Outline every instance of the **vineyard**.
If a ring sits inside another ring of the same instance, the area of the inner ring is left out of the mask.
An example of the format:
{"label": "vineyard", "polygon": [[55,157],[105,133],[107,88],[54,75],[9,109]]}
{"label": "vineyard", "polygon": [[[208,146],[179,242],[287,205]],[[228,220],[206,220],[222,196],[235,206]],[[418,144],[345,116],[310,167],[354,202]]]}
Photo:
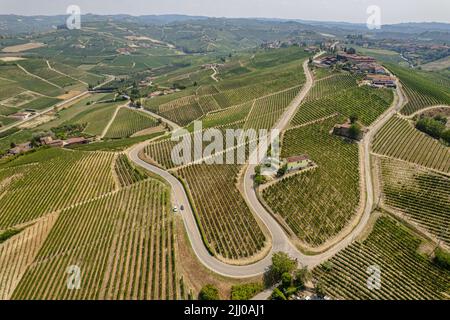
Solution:
{"label": "vineyard", "polygon": [[116,139],[121,138],[125,138],[129,137],[138,132],[158,125],[157,121],[149,116],[143,113],[125,108],[121,108],[118,113],[107,133],[105,137],[106,138]]}
{"label": "vineyard", "polygon": [[7,79],[13,83],[2,86],[0,92],[0,100],[2,100],[16,95],[27,90],[30,91],[37,92],[43,95],[52,97],[56,97],[64,93],[63,89],[57,86],[48,83],[44,81],[32,76],[27,74],[17,66],[12,64],[6,64],[0,66],[0,78]]}
{"label": "vineyard", "polygon": [[53,214],[45,217],[41,219],[36,223],[22,231],[17,235],[6,242],[0,245],[0,300],[6,300],[10,298],[15,288],[29,266],[34,260],[39,251],[39,250],[52,228],[58,216]]}
{"label": "vineyard", "polygon": [[343,74],[338,74],[323,79],[316,82],[306,100],[300,107],[291,124],[293,126],[303,125],[308,123],[331,115],[337,112],[347,117],[355,114],[364,125],[368,126],[376,120],[383,112],[387,110],[393,100],[393,94],[391,90],[385,89],[375,89],[367,87],[357,87],[357,77]]}
{"label": "vineyard", "polygon": [[425,229],[441,240],[450,245],[450,231],[449,227],[450,213],[450,177],[445,175],[434,173],[417,166],[397,160],[380,158],[381,176],[382,183],[383,201],[387,207],[406,215],[406,217]]}
{"label": "vineyard", "polygon": [[[139,183],[115,193],[62,212],[33,262],[12,294],[12,299],[107,299],[130,300],[141,299],[145,300],[174,299],[179,298],[179,283],[176,272],[174,222],[171,216],[169,204],[169,193],[165,186],[153,179]],[[67,270],[71,265],[81,268],[80,290],[70,290],[67,286],[69,275]]]}
{"label": "vineyard", "polygon": [[[186,126],[193,121],[212,112],[239,106],[247,103],[251,103],[255,100],[263,97],[272,95],[295,87],[298,88],[305,82],[305,76],[301,65],[305,57],[304,53],[296,51],[295,54],[283,52],[286,56],[280,55],[278,60],[284,62],[278,65],[276,64],[257,63],[258,67],[251,71],[240,74],[227,73],[222,81],[212,84],[206,84],[201,86],[194,91],[187,90],[181,92],[177,92],[171,95],[152,98],[145,101],[144,106],[149,110],[157,113],[177,123],[182,126]],[[254,59],[263,61],[267,58],[266,53],[258,53]],[[261,126],[266,126],[274,119],[263,119]]]}
{"label": "vineyard", "polygon": [[59,73],[50,69],[49,68],[45,60],[35,59],[20,61],[20,65],[27,70],[27,71],[36,76],[44,79],[53,84],[62,88],[68,88],[76,85],[79,87],[84,85],[77,80],[71,78],[65,75]]}
{"label": "vineyard", "polygon": [[450,173],[450,150],[438,141],[415,129],[409,122],[398,117],[394,117],[381,129],[375,137],[372,149],[375,153],[392,157],[413,163],[446,173]]}
{"label": "vineyard", "polygon": [[36,152],[26,157],[19,158],[8,164],[7,168],[1,171],[1,175],[18,178],[11,183],[0,197],[0,230],[33,220],[78,203],[106,194],[114,189],[114,182],[111,171],[111,163],[113,159],[113,154],[103,153],[93,153],[73,152],[56,149],[49,149]]}
{"label": "vineyard", "polygon": [[146,175],[132,165],[125,154],[119,154],[116,159],[114,168],[117,176],[119,180],[121,186],[124,187],[129,186],[140,181],[147,179],[147,175]]}
{"label": "vineyard", "polygon": [[73,117],[70,121],[70,123],[81,124],[87,125],[84,131],[87,134],[94,136],[100,136],[114,114],[117,107],[124,103],[122,102],[115,102],[111,103],[106,103],[96,104],[89,107],[82,112]]}
{"label": "vineyard", "polygon": [[297,87],[257,100],[252,109],[244,126],[244,129],[252,129],[256,130],[263,129],[270,129],[275,126],[276,123],[290,103],[291,103],[300,91],[301,87]]}
{"label": "vineyard", "polygon": [[[203,129],[214,128],[219,128],[222,132],[225,138],[225,129],[252,129],[257,131],[261,129],[269,129],[273,127],[284,111],[291,102],[300,91],[300,87],[294,87],[269,96],[265,97],[246,103],[210,113],[202,119],[202,123]],[[177,166],[172,161],[171,152],[178,143],[169,139],[149,143],[144,152],[146,157],[158,165],[171,170]],[[210,144],[207,142],[202,142],[204,148]],[[191,131],[195,128],[191,125],[187,128]],[[191,142],[194,139],[191,135]]]}
{"label": "vineyard", "polygon": [[185,180],[192,197],[197,216],[197,220],[205,235],[206,241],[211,249],[217,254],[227,259],[234,260],[241,258],[250,258],[262,250],[266,243],[266,238],[254,217],[236,186],[236,178],[241,167],[237,165],[192,165],[176,171],[178,175]]}
{"label": "vineyard", "polygon": [[[450,271],[439,268],[427,257],[417,252],[421,244],[420,239],[411,234],[411,232],[391,218],[381,217],[377,221],[373,230],[366,240],[356,242],[333,258],[315,269],[313,273],[315,279],[321,283],[327,294],[339,299],[409,300],[447,299],[450,291]],[[369,290],[367,283],[369,275],[366,271],[372,266],[378,266],[381,271],[381,288],[377,290]]]}
{"label": "vineyard", "polygon": [[400,78],[407,97],[409,101],[403,108],[401,111],[403,115],[410,115],[426,107],[438,105],[450,105],[450,93],[446,87],[424,76],[417,72],[399,67],[390,65],[389,68],[393,72]]}
{"label": "vineyard", "polygon": [[278,215],[283,218],[298,238],[309,245],[314,247],[319,246],[338,234],[349,222],[355,216],[360,200],[360,185],[358,145],[350,143],[329,134],[331,128],[342,120],[340,117],[334,117],[320,123],[289,130],[285,134],[282,146],[282,158],[295,155],[306,154],[316,163],[318,167],[307,172],[288,177],[263,190],[262,195],[268,206]]}

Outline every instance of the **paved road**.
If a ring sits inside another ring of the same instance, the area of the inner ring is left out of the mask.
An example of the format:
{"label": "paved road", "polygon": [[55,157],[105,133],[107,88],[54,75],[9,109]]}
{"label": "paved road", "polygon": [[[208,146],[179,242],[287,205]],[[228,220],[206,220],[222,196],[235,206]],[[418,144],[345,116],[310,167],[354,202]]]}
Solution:
{"label": "paved road", "polygon": [[[311,256],[304,255],[292,244],[282,228],[258,200],[253,185],[252,176],[254,172],[255,165],[249,165],[244,178],[244,192],[246,200],[250,207],[267,227],[272,239],[272,248],[270,254],[258,262],[247,266],[235,266],[223,263],[211,255],[205,247],[186,193],[183,186],[176,178],[166,171],[141,160],[138,155],[146,144],[145,142],[134,147],[129,152],[129,157],[136,164],[160,176],[168,182],[172,189],[174,206],[184,206],[185,210],[181,212],[190,242],[195,253],[200,261],[209,269],[224,276],[235,278],[245,278],[260,275],[265,272],[271,264],[271,257],[274,252],[284,251],[294,258],[303,266],[313,267],[327,260],[346,247],[363,231],[371,215],[374,203],[370,161],[370,146],[373,138],[377,131],[403,106],[404,99],[400,86],[397,90],[397,96],[391,108],[372,125],[363,141],[365,153],[364,158],[364,166],[366,181],[367,201],[364,213],[357,226],[340,242],[322,254]],[[275,127],[282,130],[287,126],[296,112],[298,107],[313,85],[313,79],[306,61],[304,65],[307,81],[301,92],[288,107],[285,113]]]}

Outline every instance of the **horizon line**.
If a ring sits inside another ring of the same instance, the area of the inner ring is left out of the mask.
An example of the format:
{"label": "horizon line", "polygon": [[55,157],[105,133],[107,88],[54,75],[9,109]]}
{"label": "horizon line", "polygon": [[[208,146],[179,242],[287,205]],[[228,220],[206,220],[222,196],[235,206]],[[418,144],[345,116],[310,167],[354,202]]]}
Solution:
{"label": "horizon line", "polygon": [[[340,20],[320,20],[296,18],[261,17],[242,17],[218,16],[196,15],[177,13],[146,14],[142,14],[138,15],[129,13],[112,13],[108,14],[87,12],[89,13],[82,13],[81,16],[87,16],[87,15],[108,17],[106,16],[126,16],[139,18],[140,17],[147,17],[151,16],[155,17],[174,16],[197,18],[219,19],[254,20],[278,20],[288,22],[321,23],[319,22],[328,23],[332,23],[356,25],[366,25],[366,22],[352,22]],[[434,24],[450,24],[450,21],[439,21],[435,20],[429,21],[410,21],[387,23],[383,23],[381,26],[405,24],[427,24],[425,23]],[[0,16],[19,16],[32,18],[33,17],[50,17],[69,16],[65,13],[53,14],[25,14],[7,13],[5,14],[0,14]]]}

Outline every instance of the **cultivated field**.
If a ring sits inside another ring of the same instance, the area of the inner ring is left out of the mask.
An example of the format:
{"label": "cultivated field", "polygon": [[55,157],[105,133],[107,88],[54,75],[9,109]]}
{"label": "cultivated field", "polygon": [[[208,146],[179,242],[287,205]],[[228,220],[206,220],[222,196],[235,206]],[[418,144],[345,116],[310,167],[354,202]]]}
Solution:
{"label": "cultivated field", "polygon": [[372,149],[375,153],[403,160],[446,173],[450,173],[450,150],[438,141],[423,133],[415,129],[411,123],[398,117],[394,117],[379,131],[374,140]]}
{"label": "cultivated field", "polygon": [[[179,280],[176,273],[174,224],[169,207],[169,193],[166,187],[157,181],[148,180],[124,189],[118,192],[70,209],[62,211],[50,233],[12,295],[12,299],[109,299],[128,300],[141,299],[145,300],[172,299],[179,297]],[[69,277],[67,270],[69,266],[78,266],[81,271],[81,282],[79,290],[69,290],[67,284]]]}
{"label": "cultivated field", "polygon": [[236,185],[236,178],[241,167],[237,165],[192,165],[177,171],[178,175],[185,181],[193,200],[193,204],[197,215],[197,221],[202,231],[205,240],[211,250],[216,254],[230,260],[250,258],[261,251],[266,243],[266,238],[243,198]]}
{"label": "cultivated field", "polygon": [[9,53],[17,53],[26,51],[38,48],[45,46],[45,44],[41,43],[33,42],[32,42],[24,44],[18,45],[3,48],[2,51],[2,52]]}
{"label": "cultivated field", "polygon": [[19,158],[10,163],[0,172],[5,178],[14,179],[14,183],[9,184],[0,197],[0,205],[2,209],[0,213],[0,229],[3,229],[28,222],[78,203],[103,195],[114,190],[115,186],[111,170],[111,164],[114,154],[102,153],[91,153],[73,152],[56,149],[49,149],[36,152],[28,156]]}
{"label": "cultivated field", "polygon": [[360,201],[360,185],[359,168],[358,145],[347,142],[329,133],[335,124],[341,121],[342,117],[334,117],[322,122],[304,127],[289,130],[285,133],[282,148],[282,157],[306,154],[317,164],[318,168],[286,178],[263,190],[262,195],[268,206],[283,219],[301,241],[312,247],[320,246],[340,232],[355,215]]}
{"label": "cultivated field", "polygon": [[337,112],[348,117],[352,115],[357,115],[360,121],[367,126],[377,119],[391,104],[393,99],[393,94],[391,90],[385,89],[375,89],[367,87],[357,87],[357,77],[344,74],[334,74],[316,82],[310,93],[305,101],[300,107],[291,124],[293,126],[303,125],[312,121],[329,116]]}
{"label": "cultivated field", "polygon": [[129,137],[138,132],[158,125],[157,121],[149,116],[143,113],[125,108],[121,108],[118,113],[107,133],[105,138],[112,138],[116,139],[121,138],[125,138]]}
{"label": "cultivated field", "polygon": [[409,220],[412,221],[448,245],[450,245],[450,230],[449,226],[450,212],[450,178],[448,175],[440,174],[427,170],[422,167],[402,161],[380,157],[379,162],[382,185],[383,203],[389,210],[400,213]]}
{"label": "cultivated field", "polygon": [[146,108],[163,116],[183,126],[211,112],[244,104],[266,96],[272,95],[288,89],[299,88],[305,81],[304,73],[301,66],[305,56],[304,52],[292,50],[280,51],[278,63],[273,63],[274,57],[267,53],[259,53],[248,63],[253,65],[252,69],[246,69],[245,73],[235,73],[226,70],[219,83],[212,81],[208,75],[199,78],[199,83],[205,83],[193,91],[186,90],[168,96],[164,96],[147,99],[145,103]]}
{"label": "cultivated field", "polygon": [[400,79],[403,85],[407,97],[409,101],[400,112],[405,115],[409,115],[429,106],[442,105],[450,105],[450,94],[447,88],[434,81],[431,79],[427,78],[416,72],[399,67],[389,66],[390,70],[396,74]]}
{"label": "cultivated field", "polygon": [[[428,256],[419,252],[422,240],[413,234],[394,219],[387,217],[381,217],[377,221],[373,230],[366,240],[356,242],[329,261],[314,270],[314,278],[321,283],[326,293],[336,298],[357,300],[370,299],[383,300],[387,299],[400,300],[410,300],[447,299],[450,288],[450,272],[440,268],[432,262]],[[381,288],[377,290],[369,290],[367,285],[368,277],[367,269],[372,266],[379,266],[381,273]]]}

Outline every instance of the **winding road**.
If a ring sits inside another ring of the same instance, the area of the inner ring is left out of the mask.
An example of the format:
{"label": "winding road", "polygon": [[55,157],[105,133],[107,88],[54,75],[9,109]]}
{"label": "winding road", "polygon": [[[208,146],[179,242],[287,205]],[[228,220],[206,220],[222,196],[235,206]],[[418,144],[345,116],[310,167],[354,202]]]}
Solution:
{"label": "winding road", "polygon": [[[174,206],[184,206],[185,210],[181,212],[190,242],[195,253],[200,261],[209,269],[223,276],[234,278],[247,278],[263,274],[271,264],[272,254],[280,251],[288,253],[291,257],[297,259],[302,266],[314,267],[329,259],[352,243],[355,238],[365,229],[374,207],[374,195],[371,171],[370,146],[373,139],[378,130],[393,116],[401,109],[404,103],[404,97],[399,83],[393,104],[377,121],[373,123],[362,142],[364,149],[364,167],[366,188],[367,192],[365,209],[356,227],[338,243],[319,255],[306,255],[300,252],[290,240],[280,225],[262,205],[257,198],[253,183],[252,176],[254,175],[255,165],[249,165],[245,173],[243,183],[245,199],[253,212],[266,226],[272,239],[272,247],[270,253],[263,259],[253,264],[242,266],[229,265],[219,260],[208,252],[204,244],[185,190],[180,181],[168,172],[146,162],[139,158],[139,153],[145,146],[147,142],[142,143],[129,150],[129,158],[137,165],[161,177],[169,183],[172,189],[172,200]],[[306,83],[301,91],[288,107],[275,127],[275,129],[283,130],[287,127],[298,108],[312,87],[314,82],[313,77],[308,67],[308,60],[303,65],[306,76]],[[319,53],[315,58],[323,53]]]}

